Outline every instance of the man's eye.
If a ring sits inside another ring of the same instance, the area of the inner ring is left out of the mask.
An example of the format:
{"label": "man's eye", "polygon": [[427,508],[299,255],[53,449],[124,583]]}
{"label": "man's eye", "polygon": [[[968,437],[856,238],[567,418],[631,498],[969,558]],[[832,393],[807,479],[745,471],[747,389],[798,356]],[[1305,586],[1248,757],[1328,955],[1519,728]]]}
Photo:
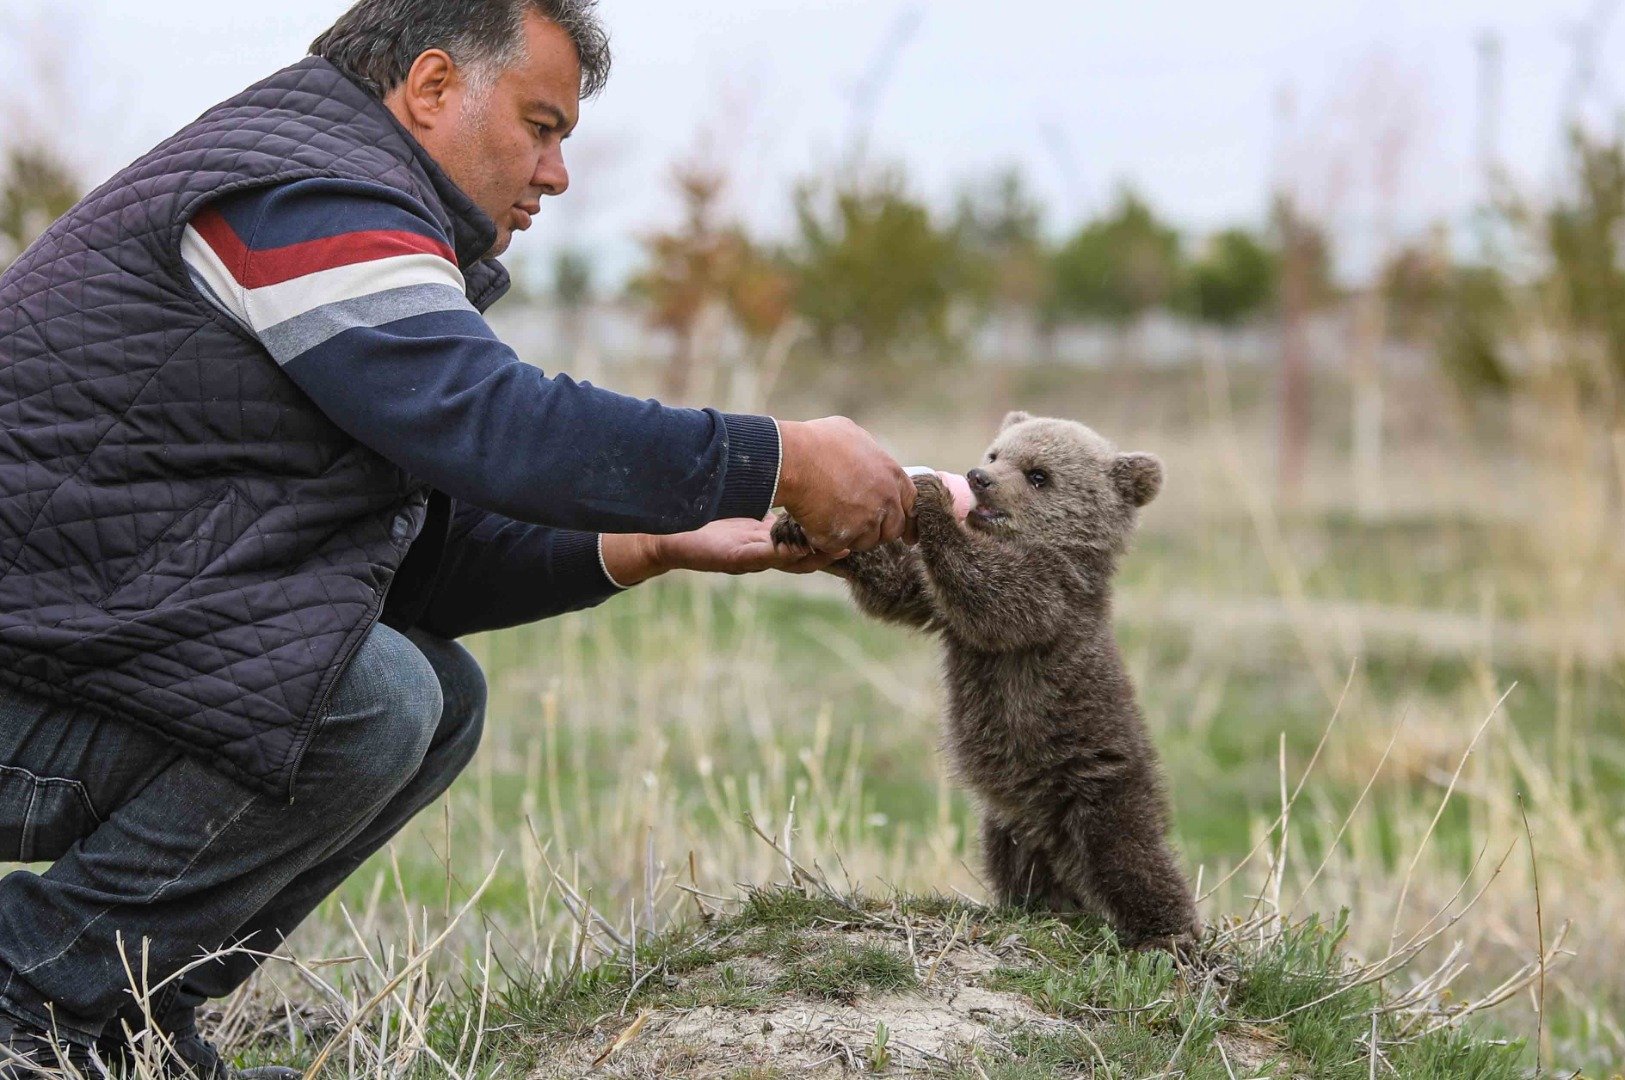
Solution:
{"label": "man's eye", "polygon": [[1048,483],[1050,478],[1047,472],[1041,469],[1034,469],[1026,472],[1025,477],[1034,488],[1044,488]]}

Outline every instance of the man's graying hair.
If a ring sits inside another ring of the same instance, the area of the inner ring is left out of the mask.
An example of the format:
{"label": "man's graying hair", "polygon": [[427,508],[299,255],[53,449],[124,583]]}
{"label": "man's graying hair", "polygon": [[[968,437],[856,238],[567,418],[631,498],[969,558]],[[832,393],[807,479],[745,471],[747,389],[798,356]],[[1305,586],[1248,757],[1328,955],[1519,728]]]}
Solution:
{"label": "man's graying hair", "polygon": [[595,96],[606,83],[610,67],[609,38],[598,17],[594,0],[360,0],[313,42],[310,52],[327,60],[380,98],[404,81],[415,59],[427,50],[441,48],[478,83],[493,79],[524,56],[523,19],[529,11],[563,28],[576,47],[582,71],[581,97]]}

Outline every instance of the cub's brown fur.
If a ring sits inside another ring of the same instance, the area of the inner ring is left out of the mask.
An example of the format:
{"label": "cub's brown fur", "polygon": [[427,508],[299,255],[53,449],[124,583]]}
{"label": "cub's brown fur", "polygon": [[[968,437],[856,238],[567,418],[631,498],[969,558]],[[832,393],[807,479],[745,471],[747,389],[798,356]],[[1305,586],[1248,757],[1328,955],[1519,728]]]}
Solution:
{"label": "cub's brown fur", "polygon": [[[945,644],[948,688],[947,748],[959,774],[978,795],[984,810],[982,837],[987,871],[1000,902],[1051,910],[1098,911],[1131,944],[1179,941],[1200,930],[1190,889],[1165,838],[1169,810],[1158,766],[1111,628],[1111,581],[1141,508],[1161,489],[1162,465],[1149,454],[1118,454],[1108,442],[1082,424],[1012,412],[971,480],[978,502],[964,526],[955,520],[950,495],[935,475],[917,479],[917,547],[896,543],[846,559],[852,593],[861,609],[878,618],[939,632]],[[776,541],[806,546],[796,522],[784,518],[775,526]]]}

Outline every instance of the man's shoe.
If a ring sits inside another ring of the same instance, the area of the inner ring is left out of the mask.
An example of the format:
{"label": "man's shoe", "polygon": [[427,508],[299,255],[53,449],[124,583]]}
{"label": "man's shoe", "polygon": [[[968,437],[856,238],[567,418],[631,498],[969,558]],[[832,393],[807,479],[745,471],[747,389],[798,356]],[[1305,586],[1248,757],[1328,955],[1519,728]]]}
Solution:
{"label": "man's shoe", "polygon": [[[282,1066],[261,1066],[238,1070],[225,1061],[214,1046],[200,1035],[195,1027],[181,1033],[168,1033],[167,1039],[174,1052],[163,1065],[163,1075],[172,1080],[299,1080],[304,1074],[299,1070]],[[106,1057],[122,1064],[122,1075],[134,1076],[134,1058],[126,1044],[99,1043],[107,1052]],[[9,1080],[1,1074],[0,1080]]]}
{"label": "man's shoe", "polygon": [[179,1075],[185,1077],[194,1077],[198,1080],[301,1080],[303,1073],[299,1070],[283,1066],[261,1066],[238,1070],[224,1061],[215,1047],[199,1035],[195,1028],[185,1035],[172,1038],[176,1056],[187,1064]]}
{"label": "man's shoe", "polygon": [[41,1080],[48,1077],[77,1077],[86,1080],[107,1080],[109,1074],[90,1047],[64,1042],[52,1033],[19,1019],[0,1013],[0,1080]]}

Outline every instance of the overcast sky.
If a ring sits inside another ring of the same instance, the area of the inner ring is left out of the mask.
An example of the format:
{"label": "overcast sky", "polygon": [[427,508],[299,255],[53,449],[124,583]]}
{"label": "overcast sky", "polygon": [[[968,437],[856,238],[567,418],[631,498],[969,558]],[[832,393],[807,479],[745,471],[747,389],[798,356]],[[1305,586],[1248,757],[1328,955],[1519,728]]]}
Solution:
{"label": "overcast sky", "polygon": [[[1481,188],[1475,153],[1478,36],[1499,34],[1505,54],[1500,151],[1518,175],[1531,185],[1549,181],[1560,140],[1559,118],[1573,68],[1572,26],[1599,0],[999,0],[716,0],[694,5],[658,0],[603,0],[615,47],[615,73],[603,98],[587,105],[572,151],[573,190],[551,204],[514,251],[538,263],[559,243],[580,246],[612,277],[630,265],[638,230],[670,219],[673,209],[665,179],[671,161],[704,147],[734,168],[733,207],[760,229],[783,229],[790,179],[841,160],[854,126],[853,92],[916,12],[913,32],[894,56],[874,113],[870,156],[902,164],[923,196],[946,206],[957,183],[1016,163],[1047,201],[1055,230],[1108,202],[1120,181],[1132,181],[1180,225],[1196,230],[1261,219],[1271,185],[1287,173],[1352,236],[1379,220],[1374,145],[1386,133],[1405,228],[1436,217],[1461,219]],[[344,0],[167,0],[156,5],[107,0],[0,0],[0,24],[13,40],[38,41],[42,18],[67,19],[72,100],[65,117],[39,104],[22,121],[65,127],[81,165],[98,180],[221,98],[302,55],[309,41],[343,9]],[[1625,62],[1624,18],[1596,41],[1599,100],[1613,94],[1609,76]]]}

